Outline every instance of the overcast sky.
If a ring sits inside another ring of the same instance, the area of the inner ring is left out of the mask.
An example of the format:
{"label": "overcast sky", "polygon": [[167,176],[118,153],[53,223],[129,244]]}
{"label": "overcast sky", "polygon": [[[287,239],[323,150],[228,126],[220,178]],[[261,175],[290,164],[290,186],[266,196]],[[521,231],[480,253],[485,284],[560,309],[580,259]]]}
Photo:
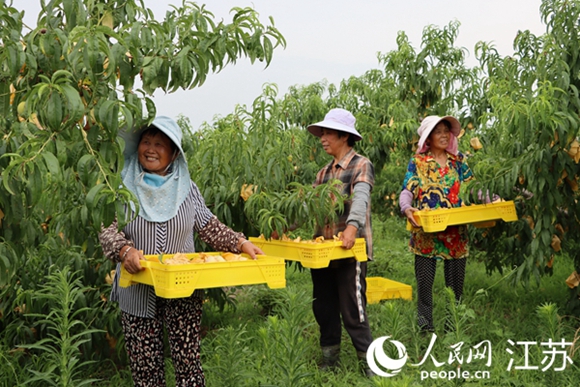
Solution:
{"label": "overcast sky", "polygon": [[[479,41],[492,42],[501,55],[512,55],[513,42],[518,30],[530,30],[535,36],[545,33],[545,25],[541,22],[539,9],[541,0],[335,0],[216,0],[205,2],[206,6],[216,17],[227,22],[231,20],[230,8],[250,6],[258,12],[263,23],[269,23],[268,17],[273,16],[276,26],[287,40],[287,48],[275,50],[271,65],[266,69],[260,61],[252,66],[246,58],[216,74],[210,74],[204,85],[194,90],[180,91],[172,94],[156,93],[154,99],[159,113],[176,118],[180,114],[188,116],[195,130],[204,121],[211,121],[216,116],[224,116],[234,111],[236,104],[250,106],[255,98],[259,96],[265,83],[277,83],[281,97],[291,85],[307,85],[324,80],[336,84],[351,76],[360,76],[370,69],[379,68],[377,53],[385,53],[395,49],[398,31],[404,31],[415,48],[419,50],[423,28],[428,25],[442,27],[455,20],[461,23],[457,44],[469,51],[468,64],[475,65],[474,46]],[[33,26],[38,15],[40,0],[14,0],[14,6],[26,12],[25,21]],[[147,7],[151,8],[157,18],[162,20],[169,3],[180,5],[182,0],[144,0]]]}

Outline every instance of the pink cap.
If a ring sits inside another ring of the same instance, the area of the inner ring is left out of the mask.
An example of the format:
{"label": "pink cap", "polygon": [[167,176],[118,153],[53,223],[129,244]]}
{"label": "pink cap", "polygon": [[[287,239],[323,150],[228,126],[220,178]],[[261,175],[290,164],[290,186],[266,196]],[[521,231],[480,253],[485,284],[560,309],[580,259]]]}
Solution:
{"label": "pink cap", "polygon": [[451,126],[451,132],[454,136],[452,137],[446,150],[450,153],[457,155],[458,149],[458,143],[457,138],[461,131],[461,126],[458,120],[451,116],[447,116],[441,117],[433,115],[424,118],[421,123],[420,127],[416,130],[420,137],[416,153],[423,153],[427,151],[428,145],[425,143],[430,134],[437,124],[443,120],[445,120],[449,122]]}

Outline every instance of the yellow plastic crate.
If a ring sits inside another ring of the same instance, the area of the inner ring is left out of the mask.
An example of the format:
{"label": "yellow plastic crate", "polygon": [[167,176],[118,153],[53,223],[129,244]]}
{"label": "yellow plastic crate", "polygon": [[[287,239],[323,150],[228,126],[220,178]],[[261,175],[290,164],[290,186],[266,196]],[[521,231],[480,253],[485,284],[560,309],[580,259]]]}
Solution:
{"label": "yellow plastic crate", "polygon": [[299,261],[305,268],[324,268],[329,266],[331,260],[355,257],[356,261],[367,261],[366,242],[364,238],[357,238],[352,249],[346,249],[342,247],[342,241],[326,241],[319,243],[309,243],[289,241],[271,240],[266,240],[262,238],[250,237],[249,240],[263,251],[267,255],[282,257],[287,260],[294,261]]}
{"label": "yellow plastic crate", "polygon": [[[467,224],[471,224],[477,227],[491,227],[495,226],[496,220],[502,220],[506,222],[516,221],[518,219],[514,203],[513,201],[505,201],[503,202],[465,206],[456,208],[415,211],[414,215],[416,222],[422,226],[424,232],[437,232],[445,230],[449,226]],[[407,220],[407,229],[412,230],[411,224]]]}
{"label": "yellow plastic crate", "polygon": [[392,299],[399,298],[408,300],[412,300],[412,286],[395,281],[380,277],[366,277],[367,287],[366,295],[368,304],[373,304],[385,299]]}
{"label": "yellow plastic crate", "polygon": [[[128,273],[122,265],[119,283],[120,287],[127,287],[134,283],[140,283],[154,286],[156,295],[165,298],[175,298],[188,297],[197,289],[258,284],[266,283],[270,288],[282,288],[286,286],[285,271],[285,263],[283,258],[259,255],[257,260],[252,260],[247,254],[241,254],[249,259],[245,261],[219,262],[173,265],[168,265],[160,263],[157,255],[146,255],[141,264],[146,269],[134,275]],[[199,253],[185,254],[188,258],[197,257]],[[164,254],[163,259],[172,258],[172,254]],[[204,254],[219,255],[218,251]]]}

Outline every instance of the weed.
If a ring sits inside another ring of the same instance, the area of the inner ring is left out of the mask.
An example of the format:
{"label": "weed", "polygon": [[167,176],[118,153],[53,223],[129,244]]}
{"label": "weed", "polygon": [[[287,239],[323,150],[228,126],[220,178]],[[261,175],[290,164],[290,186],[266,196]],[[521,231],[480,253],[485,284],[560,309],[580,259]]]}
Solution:
{"label": "weed", "polygon": [[247,385],[246,382],[250,380],[254,374],[255,370],[252,364],[252,358],[256,355],[252,352],[250,343],[251,337],[246,329],[244,325],[223,328],[215,332],[215,336],[208,344],[212,349],[211,354],[212,360],[204,368],[208,379],[212,380],[212,383],[224,387],[241,387]]}
{"label": "weed", "polygon": [[311,298],[302,290],[297,290],[290,288],[283,292],[285,299],[277,304],[276,315],[268,317],[266,325],[258,331],[263,347],[263,356],[260,369],[268,372],[264,379],[269,383],[274,383],[278,386],[294,387],[309,386],[308,378],[312,376],[310,363],[312,358],[311,351],[311,343],[307,340],[306,331],[313,324],[307,322],[310,311]]}
{"label": "weed", "polygon": [[557,338],[561,337],[560,322],[560,318],[558,315],[558,310],[557,306],[553,303],[546,303],[537,307],[537,314],[540,319],[540,323],[544,325],[547,329],[547,334],[542,338]]}
{"label": "weed", "polygon": [[[564,282],[573,266],[569,258],[563,255],[554,266],[554,276],[543,278],[537,287],[514,286],[510,280],[516,271],[507,269],[504,273],[487,273],[483,255],[481,261],[469,259],[462,303],[456,305],[452,291],[446,289],[441,271],[436,278],[433,291],[440,301],[435,304],[437,336],[430,353],[426,352],[433,336],[420,334],[416,321],[416,302],[399,299],[385,300],[366,308],[373,337],[387,336],[404,344],[409,357],[406,366],[394,377],[364,378],[357,367],[354,347],[344,345],[341,365],[333,372],[319,372],[316,363],[319,356],[318,331],[311,309],[311,280],[309,270],[298,270],[294,265],[287,268],[285,289],[270,289],[266,286],[246,286],[232,289],[236,307],[225,307],[209,302],[204,304],[204,321],[209,329],[202,341],[202,356],[208,387],[291,386],[335,387],[512,386],[577,386],[580,372],[577,366],[580,340],[579,319],[558,314],[566,306],[567,292]],[[16,385],[55,386],[60,374],[74,376],[71,386],[83,385],[83,371],[89,376],[88,364],[80,364],[78,343],[66,344],[74,337],[85,338],[89,331],[86,326],[75,321],[74,294],[82,291],[69,273],[65,281],[54,272],[46,286],[31,299],[50,304],[51,315],[37,316],[37,329],[51,329],[50,342],[42,342],[43,349],[26,349],[34,355],[10,352],[8,347],[0,349],[0,387],[12,387]],[[375,242],[375,262],[369,262],[369,273],[415,286],[413,255],[408,252],[403,222],[396,218],[383,222],[374,218],[375,228],[378,232]],[[560,353],[554,364],[544,372],[546,354],[540,345],[530,349],[528,363],[540,369],[519,369],[525,361],[520,346],[510,346],[510,341],[546,341],[551,338],[555,343],[564,338],[570,344],[565,350],[573,363],[560,372],[553,369],[561,365],[563,357]],[[131,387],[132,383],[128,369],[105,373],[99,368],[97,375],[107,379],[93,384],[100,387]],[[427,377],[421,371],[449,372],[458,369],[471,372],[486,371],[490,374],[485,378],[438,379]],[[487,340],[492,344],[492,363],[488,366],[487,359],[468,359],[469,351]],[[62,336],[54,329],[67,329],[62,322],[67,313],[69,333]],[[63,369],[59,359],[69,359],[69,370]],[[168,357],[166,369],[170,381],[171,363]],[[387,345],[389,357],[398,356]],[[343,331],[343,342],[348,342],[349,336]],[[449,321],[449,332],[444,331],[445,321]],[[260,314],[261,309],[267,310],[269,314]],[[53,320],[51,325],[43,320]],[[108,363],[104,368],[113,369]]]}
{"label": "weed", "polygon": [[90,340],[90,334],[103,331],[95,329],[89,329],[83,321],[78,320],[77,316],[89,308],[74,308],[83,293],[82,284],[74,273],[70,272],[69,267],[61,270],[56,270],[49,274],[48,281],[35,295],[35,299],[39,302],[44,302],[51,305],[49,315],[35,314],[29,314],[29,317],[39,318],[36,324],[45,326],[48,332],[47,337],[33,344],[19,346],[32,351],[36,354],[35,366],[30,371],[34,376],[22,384],[29,385],[67,387],[80,387],[89,385],[97,379],[84,379],[86,367],[90,365],[91,361],[80,362],[81,346]]}

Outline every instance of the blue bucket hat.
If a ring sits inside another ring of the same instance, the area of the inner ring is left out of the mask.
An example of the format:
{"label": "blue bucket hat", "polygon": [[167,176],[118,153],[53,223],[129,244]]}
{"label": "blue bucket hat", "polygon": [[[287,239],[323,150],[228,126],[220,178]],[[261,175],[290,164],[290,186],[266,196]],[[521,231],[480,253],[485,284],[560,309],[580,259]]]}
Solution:
{"label": "blue bucket hat", "polygon": [[[134,193],[139,201],[139,215],[150,222],[164,222],[174,217],[190,192],[191,183],[186,158],[181,145],[183,133],[180,127],[172,118],[164,116],[158,116],[150,123],[166,135],[179,148],[179,155],[173,162],[173,166],[168,174],[163,177],[145,172],[139,162],[137,151],[142,132],[149,126],[135,130],[121,130],[118,135],[125,140],[124,156],[125,160],[124,168],[121,173],[122,180],[126,187]],[[153,185],[149,183],[152,179],[159,183]],[[131,210],[136,211],[135,206],[131,204]]]}
{"label": "blue bucket hat", "polygon": [[[178,148],[181,154],[184,155],[184,153],[181,145],[182,139],[182,131],[174,119],[166,116],[157,116],[150,125],[154,126],[164,133]],[[134,154],[137,150],[141,135],[148,127],[148,126],[135,130],[120,130],[119,136],[123,138],[125,142],[124,156],[127,158]]]}

